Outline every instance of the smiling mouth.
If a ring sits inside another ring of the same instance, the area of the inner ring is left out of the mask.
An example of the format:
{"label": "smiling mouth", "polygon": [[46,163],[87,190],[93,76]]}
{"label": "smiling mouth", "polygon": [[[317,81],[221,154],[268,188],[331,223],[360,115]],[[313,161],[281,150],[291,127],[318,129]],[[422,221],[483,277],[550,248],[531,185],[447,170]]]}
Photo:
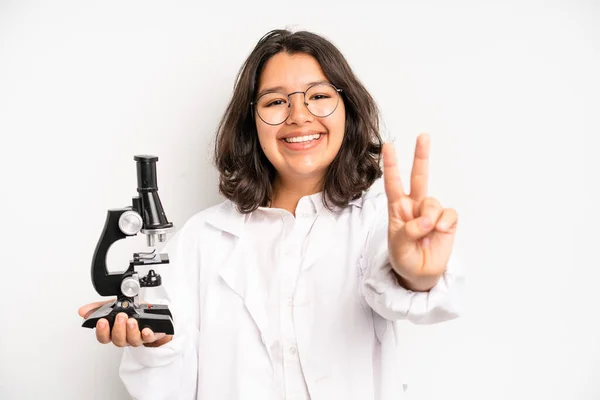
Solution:
{"label": "smiling mouth", "polygon": [[323,135],[320,133],[317,134],[309,135],[283,139],[283,142],[284,141],[288,143],[304,143],[316,140],[317,140]]}

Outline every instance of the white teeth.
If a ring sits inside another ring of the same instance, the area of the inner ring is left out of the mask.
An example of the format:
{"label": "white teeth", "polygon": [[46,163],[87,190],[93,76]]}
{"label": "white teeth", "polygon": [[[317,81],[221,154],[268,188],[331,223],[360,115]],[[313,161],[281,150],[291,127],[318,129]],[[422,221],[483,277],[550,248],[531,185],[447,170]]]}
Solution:
{"label": "white teeth", "polygon": [[312,134],[314,135],[300,136],[301,137],[288,138],[284,139],[286,142],[291,143],[295,143],[306,142],[312,140],[316,140],[320,138],[321,134]]}

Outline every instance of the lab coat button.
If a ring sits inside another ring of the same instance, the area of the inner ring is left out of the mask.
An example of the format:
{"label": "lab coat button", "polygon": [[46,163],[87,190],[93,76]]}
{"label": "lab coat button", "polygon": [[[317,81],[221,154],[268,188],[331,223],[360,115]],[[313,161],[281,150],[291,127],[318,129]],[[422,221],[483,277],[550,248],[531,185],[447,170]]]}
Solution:
{"label": "lab coat button", "polygon": [[293,355],[295,355],[297,351],[296,347],[293,346],[289,348],[289,352]]}

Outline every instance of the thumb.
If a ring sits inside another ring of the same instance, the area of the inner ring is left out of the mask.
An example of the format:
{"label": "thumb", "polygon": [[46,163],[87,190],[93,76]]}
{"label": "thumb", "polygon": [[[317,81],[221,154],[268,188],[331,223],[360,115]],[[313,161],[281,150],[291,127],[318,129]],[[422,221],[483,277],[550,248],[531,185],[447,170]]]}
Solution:
{"label": "thumb", "polygon": [[114,299],[110,299],[112,300],[108,300],[91,303],[83,306],[78,309],[78,313],[81,317],[86,318],[92,313],[104,305],[112,302],[116,300]]}

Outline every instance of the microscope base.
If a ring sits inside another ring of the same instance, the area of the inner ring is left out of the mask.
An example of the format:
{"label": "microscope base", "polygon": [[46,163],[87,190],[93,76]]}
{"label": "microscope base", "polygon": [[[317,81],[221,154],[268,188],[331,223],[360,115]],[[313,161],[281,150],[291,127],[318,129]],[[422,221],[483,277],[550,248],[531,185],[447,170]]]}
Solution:
{"label": "microscope base", "polygon": [[129,317],[137,320],[140,331],[147,327],[156,333],[174,334],[174,331],[171,312],[166,305],[135,304],[131,299],[126,298],[122,298],[114,302],[106,304],[87,317],[81,327],[88,328],[95,328],[98,320],[102,318],[107,320],[111,330],[117,315],[122,312],[126,313]]}

